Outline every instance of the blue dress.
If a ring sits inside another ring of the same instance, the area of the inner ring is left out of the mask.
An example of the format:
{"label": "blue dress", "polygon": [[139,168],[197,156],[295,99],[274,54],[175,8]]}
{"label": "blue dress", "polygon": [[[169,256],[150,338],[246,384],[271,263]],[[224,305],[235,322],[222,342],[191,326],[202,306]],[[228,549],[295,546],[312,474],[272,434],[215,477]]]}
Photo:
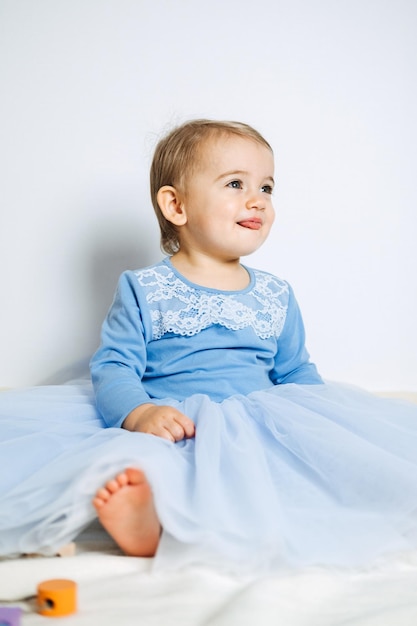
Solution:
{"label": "blue dress", "polygon": [[[151,484],[157,511],[164,530],[154,565],[166,569],[190,563],[211,564],[241,572],[266,571],[289,566],[319,565],[364,566],[387,554],[417,547],[417,406],[401,401],[377,398],[357,388],[323,382],[307,353],[301,316],[290,285],[272,275],[247,268],[251,282],[245,291],[223,292],[194,285],[181,276],[166,259],[155,266],[123,274],[102,331],[102,342],[91,362],[92,379],[61,385],[0,393],[1,464],[0,483],[0,555],[34,552],[52,553],[72,539],[96,516],[91,500],[98,488],[126,466],[143,468]],[[147,434],[129,432],[119,427],[128,413],[138,404],[149,402],[173,405],[196,422],[196,437],[175,443]]]}

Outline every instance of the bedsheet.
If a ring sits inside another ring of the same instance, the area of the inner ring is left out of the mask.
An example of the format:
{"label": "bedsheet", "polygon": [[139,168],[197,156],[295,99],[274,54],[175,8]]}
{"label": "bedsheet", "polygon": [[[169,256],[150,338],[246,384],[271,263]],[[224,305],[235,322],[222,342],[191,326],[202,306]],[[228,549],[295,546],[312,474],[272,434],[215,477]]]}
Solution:
{"label": "bedsheet", "polygon": [[[72,626],[99,624],[103,626],[129,626],[137,623],[143,626],[277,626],[340,626],[344,625],[367,626],[414,626],[417,622],[417,553],[397,556],[366,570],[342,570],[327,568],[310,568],[252,579],[226,575],[207,568],[188,567],[180,571],[154,575],[151,571],[151,560],[123,556],[96,523],[80,537],[76,545],[76,555],[71,557],[41,557],[13,559],[0,561],[0,594],[2,606],[20,606],[23,611],[21,623],[27,626],[57,621]],[[78,589],[78,611],[72,615],[64,618],[47,618],[37,614],[34,596],[37,584],[51,578],[68,578],[76,581]]]}
{"label": "bedsheet", "polygon": [[[96,625],[107,626],[130,626],[136,624],[144,626],[277,626],[415,626],[417,622],[417,552],[391,556],[366,569],[307,568],[254,578],[241,578],[205,567],[187,567],[176,571],[154,574],[151,559],[124,556],[98,523],[94,523],[77,538],[75,555],[67,557],[26,557],[0,560],[0,607],[22,607],[21,625],[28,626],[56,622],[70,626]],[[35,595],[37,583],[53,578],[68,578],[76,581],[78,590],[78,611],[68,617],[54,618],[41,616],[36,611]],[[408,395],[408,399],[417,400],[415,395]]]}

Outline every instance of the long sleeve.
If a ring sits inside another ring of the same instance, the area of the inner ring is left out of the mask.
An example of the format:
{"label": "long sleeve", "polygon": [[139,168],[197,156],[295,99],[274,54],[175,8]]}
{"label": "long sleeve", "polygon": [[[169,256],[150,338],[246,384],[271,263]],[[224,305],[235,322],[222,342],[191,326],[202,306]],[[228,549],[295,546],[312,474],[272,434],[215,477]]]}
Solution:
{"label": "long sleeve", "polygon": [[110,427],[119,427],[130,412],[139,405],[150,401],[149,396],[144,389],[141,382],[146,366],[146,340],[151,331],[148,324],[143,319],[140,302],[141,295],[134,274],[130,272],[124,272],[120,277],[114,300],[102,327],[101,344],[91,361],[90,368],[96,399],[97,407],[106,423]]}
{"label": "long sleeve", "polygon": [[270,378],[276,384],[290,383],[307,384],[317,384],[324,383],[317,371],[316,367],[309,359],[309,354],[305,346],[305,331],[301,313],[292,289],[288,284],[289,290],[289,297],[287,315],[283,330],[278,338],[278,348],[275,360],[275,366]]}
{"label": "long sleeve", "polygon": [[305,332],[300,312],[292,290],[284,281],[263,272],[252,273],[252,286],[248,292],[219,292],[198,287],[186,281],[171,268],[168,262],[164,261],[159,264],[136,272],[126,272],[121,276],[113,303],[102,327],[101,344],[90,363],[91,375],[96,397],[97,408],[108,426],[119,427],[134,408],[148,402],[166,404],[172,400],[181,401],[196,393],[206,394],[216,402],[232,395],[266,388],[271,384],[291,383],[318,384],[322,381],[305,348]]}

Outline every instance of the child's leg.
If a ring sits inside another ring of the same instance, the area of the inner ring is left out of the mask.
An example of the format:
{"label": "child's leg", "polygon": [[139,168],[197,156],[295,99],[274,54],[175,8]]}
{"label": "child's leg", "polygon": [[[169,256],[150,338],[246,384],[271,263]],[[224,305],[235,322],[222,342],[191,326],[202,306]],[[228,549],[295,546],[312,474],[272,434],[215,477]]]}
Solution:
{"label": "child's leg", "polygon": [[106,484],[103,488],[99,489],[93,501],[100,522],[124,552],[129,555],[147,557],[154,556],[158,545],[161,531],[161,526],[154,507],[153,498],[150,486],[143,472],[137,469],[128,468]]}

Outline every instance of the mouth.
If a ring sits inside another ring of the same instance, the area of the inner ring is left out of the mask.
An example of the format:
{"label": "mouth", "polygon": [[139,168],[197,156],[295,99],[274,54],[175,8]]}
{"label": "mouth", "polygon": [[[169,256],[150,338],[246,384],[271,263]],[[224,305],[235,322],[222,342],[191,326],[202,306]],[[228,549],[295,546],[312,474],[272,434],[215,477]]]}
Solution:
{"label": "mouth", "polygon": [[237,223],[241,226],[241,227],[253,230],[259,230],[262,226],[262,220],[259,218],[251,218],[249,219],[243,220]]}

